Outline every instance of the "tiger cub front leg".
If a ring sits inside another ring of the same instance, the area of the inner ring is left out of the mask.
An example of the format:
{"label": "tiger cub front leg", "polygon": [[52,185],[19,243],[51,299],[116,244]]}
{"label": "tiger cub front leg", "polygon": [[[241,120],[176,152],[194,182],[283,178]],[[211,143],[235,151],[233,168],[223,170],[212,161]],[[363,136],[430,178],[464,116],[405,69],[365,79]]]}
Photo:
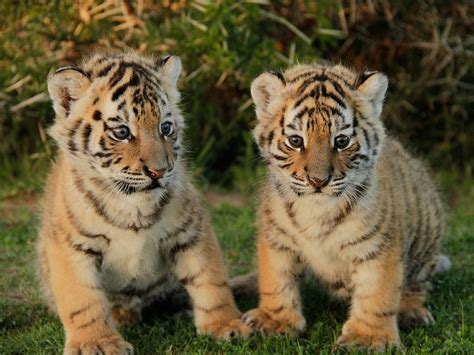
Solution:
{"label": "tiger cub front leg", "polygon": [[268,335],[277,334],[295,334],[302,331],[306,323],[301,310],[301,303],[296,275],[300,266],[295,255],[290,251],[283,247],[273,244],[266,239],[265,235],[261,232],[258,243],[258,266],[259,288],[260,300],[258,308],[247,312],[243,318],[246,323],[255,328]]}
{"label": "tiger cub front leg", "polygon": [[175,273],[189,294],[192,302],[196,326],[198,334],[207,335],[215,339],[228,340],[234,337],[246,337],[252,333],[251,328],[244,324],[240,318],[241,314],[235,304],[228,282],[224,264],[217,240],[208,228],[207,233],[203,232],[191,239],[185,244],[180,244],[174,251],[176,266]]}
{"label": "tiger cub front leg", "polygon": [[389,345],[399,346],[400,342],[397,321],[400,302],[403,278],[403,266],[396,246],[391,246],[391,250],[380,253],[374,258],[371,254],[365,259],[355,259],[353,265],[353,275],[352,280],[354,289],[351,301],[350,315],[343,327],[341,336],[338,338],[337,345],[348,348],[352,347],[380,351],[384,351]]}
{"label": "tiger cub front leg", "polygon": [[[65,330],[66,340],[64,354],[129,354],[133,352],[133,346],[125,341],[115,328],[113,322],[110,318],[109,305],[105,296],[97,284],[93,261],[89,255],[81,255],[72,250],[65,250],[52,241],[47,248],[48,259],[50,266],[50,280],[58,313]],[[82,267],[89,264],[90,269],[86,272]],[[78,263],[78,257],[83,259]],[[81,266],[81,270],[76,269]]]}

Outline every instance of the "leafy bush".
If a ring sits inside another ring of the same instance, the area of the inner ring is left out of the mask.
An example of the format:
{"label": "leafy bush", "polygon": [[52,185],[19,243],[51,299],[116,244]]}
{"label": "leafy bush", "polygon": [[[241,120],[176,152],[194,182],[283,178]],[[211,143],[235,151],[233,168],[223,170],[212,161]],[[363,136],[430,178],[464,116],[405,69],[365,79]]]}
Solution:
{"label": "leafy bush", "polygon": [[0,122],[1,179],[8,181],[43,174],[46,163],[51,157],[51,145],[44,132],[54,116],[47,95],[45,82],[49,70],[75,61],[99,47],[132,48],[142,52],[160,54],[172,52],[181,56],[185,70],[182,81],[183,107],[188,123],[187,136],[195,169],[212,182],[243,187],[258,174],[256,155],[249,134],[254,116],[249,94],[250,81],[263,70],[284,68],[297,62],[321,60],[339,61],[358,68],[368,67],[387,72],[391,86],[385,113],[386,124],[402,139],[424,154],[440,167],[458,167],[469,173],[473,165],[474,140],[470,136],[474,130],[474,121],[469,120],[473,98],[472,71],[474,36],[470,30],[474,11],[467,1],[438,2],[420,0],[390,3],[386,1],[317,1],[286,0],[210,1],[205,0],[155,1],[69,1],[53,2],[45,0],[41,2],[3,2],[0,6]]}

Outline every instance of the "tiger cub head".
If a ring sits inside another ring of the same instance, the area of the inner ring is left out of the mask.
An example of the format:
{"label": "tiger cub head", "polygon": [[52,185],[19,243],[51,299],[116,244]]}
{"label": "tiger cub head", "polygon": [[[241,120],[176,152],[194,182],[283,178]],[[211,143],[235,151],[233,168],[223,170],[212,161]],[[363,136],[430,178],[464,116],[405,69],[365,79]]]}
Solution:
{"label": "tiger cub head", "polygon": [[380,117],[388,82],[386,75],[376,72],[357,73],[340,65],[331,66],[315,65],[295,65],[283,73],[267,72],[257,77],[251,85],[251,92],[256,108],[257,124],[254,130],[254,135],[262,156],[269,165],[270,175],[281,189],[297,195],[319,194],[318,196],[339,196],[344,193],[349,197],[367,187],[372,169],[383,144],[385,133]]}
{"label": "tiger cub head", "polygon": [[184,122],[178,107],[179,95],[176,86],[181,70],[181,62],[178,57],[168,56],[158,59],[141,57],[133,53],[98,53],[83,61],[80,66],[61,68],[48,78],[48,90],[53,102],[56,118],[50,131],[64,157],[70,161],[72,166],[82,174],[100,179],[101,182],[128,194],[166,187],[173,177],[180,150],[180,137]]}

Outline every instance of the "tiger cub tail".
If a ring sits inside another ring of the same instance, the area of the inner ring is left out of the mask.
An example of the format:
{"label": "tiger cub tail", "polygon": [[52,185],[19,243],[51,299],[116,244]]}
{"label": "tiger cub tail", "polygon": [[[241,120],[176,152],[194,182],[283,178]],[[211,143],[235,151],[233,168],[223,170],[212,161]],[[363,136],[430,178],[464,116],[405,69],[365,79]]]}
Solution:
{"label": "tiger cub tail", "polygon": [[439,254],[437,258],[437,262],[435,267],[434,269],[434,273],[436,274],[440,273],[444,273],[450,270],[452,265],[451,261],[448,256],[447,256],[443,254]]}
{"label": "tiger cub tail", "polygon": [[258,275],[256,271],[253,271],[246,274],[240,275],[235,277],[230,280],[229,284],[232,291],[235,297],[249,296],[253,296],[258,295]]}

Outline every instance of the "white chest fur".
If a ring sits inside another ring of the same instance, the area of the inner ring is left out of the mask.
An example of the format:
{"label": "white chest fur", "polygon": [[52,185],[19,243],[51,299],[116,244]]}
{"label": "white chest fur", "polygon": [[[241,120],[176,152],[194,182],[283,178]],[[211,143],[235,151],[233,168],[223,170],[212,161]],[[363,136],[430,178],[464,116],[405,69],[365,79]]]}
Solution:
{"label": "white chest fur", "polygon": [[146,235],[150,233],[141,233],[129,232],[127,233],[120,233],[113,236],[110,244],[104,257],[101,274],[103,284],[107,289],[114,290],[119,290],[125,288],[132,280],[135,286],[145,288],[152,281],[160,277],[170,270],[169,261],[164,257],[163,252],[149,235]]}
{"label": "white chest fur", "polygon": [[343,250],[341,246],[365,233],[370,226],[367,216],[367,205],[363,205],[353,210],[346,211],[345,206],[341,201],[327,199],[323,197],[304,196],[289,204],[277,194],[273,194],[272,199],[272,216],[292,237],[281,239],[290,248],[295,249],[317,275],[327,282],[334,282],[338,280],[350,280],[353,256],[353,250]]}
{"label": "white chest fur", "polygon": [[[178,211],[182,210],[183,200],[175,193],[161,209],[155,209],[164,193],[148,194],[142,198],[135,196],[127,203],[126,198],[115,204],[115,210],[107,209],[109,215],[105,217],[97,212],[97,207],[90,203],[82,192],[77,190],[67,197],[71,211],[75,217],[75,222],[80,229],[90,234],[107,236],[109,241],[106,246],[98,237],[97,242],[101,241],[101,244],[91,245],[92,249],[99,249],[103,255],[100,269],[97,275],[102,286],[111,291],[119,291],[132,284],[136,289],[145,289],[151,284],[162,277],[172,275],[172,262],[169,256],[170,249],[178,240],[166,240],[170,231],[175,230],[183,221]],[[142,228],[124,228],[123,225],[138,225],[140,216],[150,214],[155,210],[159,216],[153,225]],[[113,204],[113,201],[104,199],[104,204]],[[79,233],[78,238],[82,238]]]}

